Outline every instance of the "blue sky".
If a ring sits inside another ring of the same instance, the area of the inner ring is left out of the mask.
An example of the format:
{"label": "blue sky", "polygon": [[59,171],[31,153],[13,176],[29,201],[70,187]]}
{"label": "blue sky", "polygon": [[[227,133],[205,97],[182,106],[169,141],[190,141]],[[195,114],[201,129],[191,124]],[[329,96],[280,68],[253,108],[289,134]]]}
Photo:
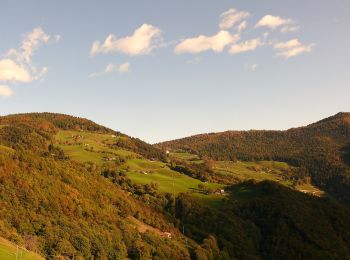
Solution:
{"label": "blue sky", "polygon": [[223,131],[233,129],[284,129],[308,124],[341,111],[350,111],[350,34],[349,1],[312,0],[304,1],[202,1],[38,1],[2,0],[0,11],[0,106],[1,115],[16,113],[47,111],[81,116],[152,143],[205,132]]}

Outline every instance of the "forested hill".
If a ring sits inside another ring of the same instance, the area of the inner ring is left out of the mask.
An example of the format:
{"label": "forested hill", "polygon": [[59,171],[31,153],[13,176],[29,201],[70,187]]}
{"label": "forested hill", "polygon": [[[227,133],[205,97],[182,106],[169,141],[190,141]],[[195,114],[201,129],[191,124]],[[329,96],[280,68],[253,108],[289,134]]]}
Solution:
{"label": "forested hill", "polygon": [[[54,141],[59,132],[74,132],[76,137],[85,133],[107,136],[113,135],[113,140],[117,140],[119,135],[135,149],[144,152],[145,156],[153,156],[158,153],[163,154],[159,150],[145,143],[113,131],[84,119],[63,115],[43,113],[44,114],[25,114],[0,117],[0,236],[43,256],[53,260],[62,256],[66,259],[137,259],[154,257],[160,259],[188,259],[197,246],[189,239],[185,240],[168,216],[162,212],[161,208],[155,201],[153,206],[149,205],[152,198],[155,200],[156,189],[149,185],[134,185],[125,177],[125,173],[116,170],[114,162],[109,165],[98,165],[91,162],[81,163],[70,159]],[[173,239],[164,238],[164,232],[171,232]],[[163,198],[162,203],[166,204],[174,198],[159,197]],[[119,182],[131,191],[124,190]],[[2,249],[0,244],[0,258],[2,259]],[[137,198],[148,198],[148,203],[143,199]]]}
{"label": "forested hill", "polygon": [[239,131],[229,131],[218,133],[203,134],[157,144],[159,148],[176,150],[177,149],[187,150],[199,155],[202,157],[207,156],[217,160],[271,160],[284,161],[296,166],[303,167],[312,178],[313,183],[326,190],[335,197],[345,202],[350,204],[350,113],[339,113],[335,115],[304,127],[294,128],[284,131],[267,131],[263,130]]}
{"label": "forested hill", "polygon": [[[139,140],[98,125],[88,120],[59,114],[42,113],[38,114],[25,114],[0,117],[0,237],[50,259],[194,259],[202,260],[251,259],[347,259],[350,254],[350,209],[327,197],[319,197],[294,190],[275,181],[264,180],[259,182],[243,180],[230,186],[196,179],[176,170],[178,166],[171,156],[165,157],[163,151]],[[187,170],[200,174],[205,169],[198,159],[194,164],[188,163]],[[263,179],[266,173],[245,169]],[[6,248],[0,242],[0,260]],[[281,171],[269,174],[278,176],[285,171]],[[270,165],[281,165],[276,162],[264,162]]]}
{"label": "forested hill", "polygon": [[153,158],[161,160],[165,160],[165,155],[163,151],[148,144],[137,138],[130,137],[126,135],[97,124],[87,119],[62,114],[48,113],[29,113],[27,114],[18,114],[0,117],[0,141],[12,147],[32,148],[44,148],[52,138],[52,136],[60,130],[69,130],[94,132],[104,134],[109,134],[125,138],[118,138],[114,145],[134,152],[146,157],[147,158]]}

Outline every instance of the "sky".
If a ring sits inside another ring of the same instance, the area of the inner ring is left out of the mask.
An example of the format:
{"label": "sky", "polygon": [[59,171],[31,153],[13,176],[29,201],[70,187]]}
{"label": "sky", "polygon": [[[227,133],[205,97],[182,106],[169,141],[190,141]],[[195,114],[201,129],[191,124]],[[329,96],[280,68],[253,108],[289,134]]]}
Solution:
{"label": "sky", "polygon": [[66,0],[2,0],[0,4],[0,115],[30,112],[57,112],[87,118],[116,130],[152,143],[203,133],[231,130],[270,129],[285,129],[305,125],[340,112],[350,112],[350,15],[350,0],[316,0],[300,1],[260,0],[242,1],[183,0],[173,1],[155,0],[151,1],[141,0],[118,1]]}

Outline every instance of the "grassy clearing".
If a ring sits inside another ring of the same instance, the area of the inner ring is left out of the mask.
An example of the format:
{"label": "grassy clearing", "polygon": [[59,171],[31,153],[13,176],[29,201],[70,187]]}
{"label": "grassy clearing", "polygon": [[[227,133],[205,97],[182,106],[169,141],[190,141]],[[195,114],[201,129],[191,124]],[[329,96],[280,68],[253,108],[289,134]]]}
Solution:
{"label": "grassy clearing", "polygon": [[[134,182],[140,184],[149,184],[153,182],[158,184],[159,191],[172,193],[176,195],[183,192],[188,192],[197,198],[209,205],[218,205],[224,196],[217,194],[207,194],[202,190],[198,188],[198,185],[204,185],[205,189],[212,190],[223,188],[225,186],[215,183],[204,183],[199,180],[169,169],[166,164],[158,161],[151,161],[129,151],[121,149],[114,149],[111,145],[119,138],[126,138],[111,135],[77,131],[60,131],[56,136],[56,141],[66,154],[72,159],[82,163],[90,161],[100,165],[107,163],[103,158],[117,156],[121,156],[128,159],[120,168],[126,170],[128,177]],[[217,161],[213,169],[215,174],[223,179],[228,179],[233,183],[238,183],[252,179],[259,182],[265,180],[269,180],[277,182],[288,187],[292,187],[292,183],[284,177],[283,172],[291,166],[282,162],[270,161],[248,162]],[[172,157],[194,163],[202,163],[203,161],[196,155],[185,152],[178,151],[170,154]],[[300,191],[313,194],[319,196],[322,192],[310,184],[295,187]],[[237,193],[239,197],[241,193]]]}
{"label": "grassy clearing", "polygon": [[126,138],[107,134],[103,134],[87,132],[83,131],[59,131],[56,137],[56,142],[61,149],[73,160],[80,162],[85,162],[90,161],[100,165],[106,162],[102,159],[105,157],[121,156],[125,157],[130,156],[136,157],[135,153],[122,149],[118,149],[110,147],[119,138]]}
{"label": "grassy clearing", "polygon": [[114,137],[110,135],[87,132],[75,131],[60,131],[56,136],[56,142],[61,149],[73,160],[84,163],[89,161],[101,165],[105,163],[104,157],[111,157],[118,155],[127,158],[126,161],[120,168],[126,170],[128,177],[134,182],[140,184],[149,184],[153,182],[158,184],[159,191],[172,193],[176,195],[183,192],[189,192],[194,196],[207,203],[213,205],[217,204],[223,197],[222,195],[211,194],[209,195],[205,194],[203,190],[198,189],[198,185],[201,184],[207,189],[214,190],[225,186],[214,183],[205,183],[175,171],[168,168],[165,163],[157,161],[152,161],[141,157],[141,156],[123,149],[112,149],[110,145],[114,143],[117,138],[125,138],[123,137]]}
{"label": "grassy clearing", "polygon": [[197,155],[182,151],[178,151],[176,152],[172,152],[170,153],[170,157],[181,160],[184,160],[193,163],[201,163],[204,161]]}
{"label": "grassy clearing", "polygon": [[285,163],[273,161],[246,162],[239,161],[237,162],[227,161],[220,161],[215,163],[214,169],[215,173],[225,176],[233,177],[239,182],[251,179],[258,181],[269,180],[277,182],[290,187],[292,183],[284,178],[283,171],[288,169],[289,165]]}
{"label": "grassy clearing", "polygon": [[[239,161],[235,162],[229,161],[216,161],[213,170],[216,178],[223,180],[226,180],[230,183],[240,183],[251,179],[258,182],[266,180],[277,182],[282,185],[295,189],[299,191],[317,196],[325,196],[326,193],[309,183],[305,184],[293,185],[292,181],[287,179],[285,172],[292,168],[287,163],[274,161],[255,161],[247,162]],[[198,155],[193,154],[183,151],[170,152],[170,155],[174,158],[187,161],[189,163],[199,163],[203,162]],[[236,191],[239,198],[241,193],[243,197],[244,197],[246,193],[242,191],[241,192]]]}
{"label": "grassy clearing", "polygon": [[296,186],[296,189],[304,193],[310,194],[321,197],[326,195],[327,194],[323,191],[319,189],[311,184],[307,183],[303,184],[301,184]]}
{"label": "grassy clearing", "polygon": [[180,173],[172,170],[167,167],[165,163],[155,161],[151,161],[144,159],[134,159],[126,162],[126,164],[122,168],[127,169],[129,178],[136,183],[143,184],[149,184],[153,182],[157,183],[161,192],[167,192],[172,193],[176,195],[183,192],[189,192],[194,196],[204,201],[214,204],[223,198],[223,195],[218,195],[212,194],[208,195],[198,188],[199,183],[207,189],[215,190],[224,187],[224,185],[213,183],[205,183],[201,181]]}
{"label": "grassy clearing", "polygon": [[29,251],[21,247],[17,247],[16,245],[5,239],[1,238],[0,239],[0,259],[3,260],[38,260],[45,259],[39,255]]}

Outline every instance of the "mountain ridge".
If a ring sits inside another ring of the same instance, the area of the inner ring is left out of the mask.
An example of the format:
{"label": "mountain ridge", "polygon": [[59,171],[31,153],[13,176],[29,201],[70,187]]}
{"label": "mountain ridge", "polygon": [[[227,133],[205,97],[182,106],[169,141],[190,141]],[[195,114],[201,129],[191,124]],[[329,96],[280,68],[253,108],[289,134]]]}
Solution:
{"label": "mountain ridge", "polygon": [[[350,160],[350,113],[342,112],[303,127],[293,128],[282,131],[261,130],[239,131],[229,131],[206,134],[201,134],[156,144],[155,146],[165,150],[171,150],[181,149],[189,151],[203,157],[207,156],[216,160],[230,160],[234,159],[245,160],[274,160],[286,162],[296,166],[306,168],[314,183],[347,203],[350,203],[350,168],[348,167]],[[336,190],[342,187],[340,193]]]}

